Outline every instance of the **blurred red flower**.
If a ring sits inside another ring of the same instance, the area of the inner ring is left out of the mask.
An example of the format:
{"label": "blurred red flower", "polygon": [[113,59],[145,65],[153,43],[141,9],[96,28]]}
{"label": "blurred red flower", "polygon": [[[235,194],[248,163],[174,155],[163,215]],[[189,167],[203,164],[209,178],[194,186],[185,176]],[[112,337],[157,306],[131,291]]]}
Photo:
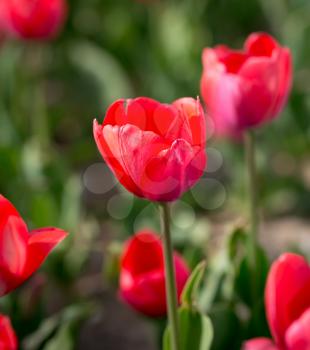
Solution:
{"label": "blurred red flower", "polygon": [[155,201],[171,201],[175,200],[196,183],[203,173],[206,162],[206,155],[205,151],[206,137],[205,115],[199,101],[191,98],[182,98],[170,104],[162,104],[150,98],[141,97],[135,99],[119,100],[112,104],[106,114],[103,124],[99,125],[95,119],[94,124],[94,135],[99,151],[122,185],[136,195]]}
{"label": "blurred red flower", "polygon": [[66,17],[67,11],[67,5],[66,0],[1,0],[1,27],[5,28],[9,35],[16,36],[23,39],[31,39],[46,40],[55,37],[59,32],[62,27]]}
{"label": "blurred red flower", "polygon": [[16,288],[32,275],[38,269],[52,249],[65,238],[67,234],[65,231],[55,228],[46,228],[35,230],[29,232],[25,223],[15,208],[7,199],[0,195],[0,296],[7,294]]}
{"label": "blurred red flower", "polygon": [[310,350],[310,344],[310,267],[307,262],[302,256],[287,253],[284,254],[274,262],[268,276],[265,294],[265,302],[267,318],[269,325],[275,343],[274,347],[270,340],[262,338],[253,339],[245,343],[243,350]]}
{"label": "blurred red flower", "polygon": [[17,343],[17,338],[13,329],[10,321],[8,317],[5,316],[0,314],[0,350],[16,350],[18,346]]}
{"label": "blurred red flower", "polygon": [[243,350],[278,350],[278,349],[270,339],[264,338],[256,338],[246,342],[243,347]]}
{"label": "blurred red flower", "polygon": [[[141,231],[128,241],[121,259],[120,286],[120,292],[122,299],[138,311],[150,317],[160,317],[166,314],[165,274],[164,267],[163,247],[162,243],[156,234],[150,231]],[[179,297],[190,273],[189,269],[181,256],[175,253],[174,259],[178,297]]]}
{"label": "blurred red flower", "polygon": [[239,137],[242,132],[249,128],[256,127],[271,120],[277,116],[285,104],[291,87],[292,75],[292,62],[290,50],[279,45],[274,38],[265,33],[253,33],[247,38],[243,50],[233,50],[223,45],[204,49],[202,57],[203,65],[203,72],[201,82],[201,93],[207,106],[210,117],[214,120],[217,136],[224,136]]}
{"label": "blurred red flower", "polygon": [[3,0],[0,0],[0,49],[4,41],[7,34],[6,31],[6,27],[4,19],[4,9]]}

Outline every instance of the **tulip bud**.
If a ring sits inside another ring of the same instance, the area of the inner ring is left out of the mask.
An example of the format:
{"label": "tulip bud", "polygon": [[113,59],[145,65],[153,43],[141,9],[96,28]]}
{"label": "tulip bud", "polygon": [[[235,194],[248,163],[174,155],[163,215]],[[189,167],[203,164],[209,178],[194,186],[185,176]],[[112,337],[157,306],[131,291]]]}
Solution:
{"label": "tulip bud", "polygon": [[1,20],[8,33],[13,36],[23,39],[46,40],[54,38],[59,32],[62,27],[66,17],[67,11],[67,5],[66,0],[2,0],[1,16]]}
{"label": "tulip bud", "polygon": [[[162,243],[156,234],[150,231],[143,231],[138,233],[128,241],[124,250],[121,260],[120,283],[120,294],[122,299],[138,311],[150,317],[160,317],[165,315],[167,310],[166,302],[165,283],[165,275],[163,251]],[[176,276],[177,293],[179,298],[183,288],[189,276],[190,272],[185,262],[180,255],[174,252],[174,260]]]}

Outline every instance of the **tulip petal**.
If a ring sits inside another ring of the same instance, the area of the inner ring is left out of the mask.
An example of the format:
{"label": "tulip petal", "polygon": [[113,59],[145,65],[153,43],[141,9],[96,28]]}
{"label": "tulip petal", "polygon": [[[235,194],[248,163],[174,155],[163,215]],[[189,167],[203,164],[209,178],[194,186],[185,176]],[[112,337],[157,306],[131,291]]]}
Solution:
{"label": "tulip petal", "polygon": [[165,138],[171,142],[182,135],[188,140],[190,136],[190,131],[186,134],[185,129],[189,127],[188,121],[181,118],[177,110],[172,105],[166,104],[162,104],[150,98],[144,97],[140,97],[135,99],[122,100],[116,101],[108,110],[103,125],[104,126],[109,124],[112,125],[124,126],[128,124],[135,126],[142,131],[150,131]]}
{"label": "tulip petal", "polygon": [[[141,131],[150,131],[162,137],[171,143],[177,138],[184,138],[190,142],[191,138],[188,120],[178,113],[178,110],[172,105],[159,103],[155,100],[145,97],[140,97],[128,101],[126,113],[127,121],[121,125],[129,124],[137,126]],[[139,119],[139,124],[131,121],[135,119]]]}
{"label": "tulip petal", "polygon": [[[160,317],[165,316],[167,311],[166,298],[165,277],[164,266],[159,267],[161,268],[150,270],[150,271],[135,277],[131,274],[131,270],[122,269],[120,280],[120,289],[121,297],[128,303],[137,310],[151,317]],[[190,272],[183,259],[178,255],[174,253],[174,259],[176,278],[176,283],[178,299],[179,299],[185,284],[189,276]]]}
{"label": "tulip petal", "polygon": [[271,112],[271,116],[276,116],[280,112],[287,101],[292,85],[292,75],[293,77],[292,70],[292,57],[289,49],[284,48],[284,49],[278,51],[278,67],[277,65],[278,73],[278,85],[276,98]]}
{"label": "tulip petal", "polygon": [[126,270],[122,271],[120,278],[120,294],[123,299],[136,310],[150,317],[160,317],[165,315],[167,310],[166,309],[165,280],[164,269],[159,269],[140,276],[134,279]]}
{"label": "tulip petal", "polygon": [[266,338],[257,338],[246,341],[243,345],[242,350],[278,350],[278,349],[273,343],[270,339]]}
{"label": "tulip petal", "polygon": [[263,32],[261,32],[256,33],[252,33],[247,39],[244,46],[245,50],[249,55],[254,56],[264,56],[271,57],[273,53],[273,51],[279,47],[279,46],[275,39],[268,34]]}
{"label": "tulip petal", "polygon": [[245,44],[245,48],[252,57],[244,65],[240,71],[240,75],[245,79],[244,89],[244,93],[240,109],[241,118],[248,116],[245,126],[257,125],[274,118],[281,110],[286,102],[291,87],[292,69],[291,55],[288,49],[280,47],[276,41],[269,35],[265,33],[253,33],[247,40]]}
{"label": "tulip petal", "polygon": [[13,216],[17,217],[21,217],[19,213],[10,201],[0,194],[0,232],[6,224],[7,221],[9,217]]}
{"label": "tulip petal", "polygon": [[10,273],[17,276],[21,274],[25,266],[26,261],[27,257],[27,229],[25,224],[21,218],[14,216],[10,216],[8,219],[6,224],[1,231],[0,236],[0,263],[1,269],[6,269]]}
{"label": "tulip petal", "polygon": [[38,269],[47,257],[50,252],[69,234],[62,230],[55,228],[43,228],[36,230],[30,232],[30,237],[28,243],[28,257],[25,269],[23,275],[24,280],[25,280]]}
{"label": "tulip petal", "polygon": [[107,109],[106,114],[104,118],[102,126],[109,125],[113,125],[111,126],[118,125],[122,125],[126,124],[125,106],[127,102],[126,101],[125,99],[118,99]]}
{"label": "tulip petal", "polygon": [[[121,259],[120,288],[120,295],[125,301],[137,310],[149,316],[154,317],[164,316],[166,312],[165,275],[163,251],[163,246],[157,235],[150,231],[145,230],[136,234],[133,238],[128,241]],[[180,298],[181,293],[190,273],[189,269],[181,256],[175,253],[174,258],[178,298]]]}
{"label": "tulip petal", "polygon": [[292,324],[289,328],[286,333],[286,340],[287,346],[289,350],[310,350],[310,307],[302,315],[299,319],[292,323]]}
{"label": "tulip petal", "polygon": [[122,185],[128,190],[132,192],[138,196],[142,196],[141,192],[128,174],[121,156],[119,134],[119,127],[117,126],[106,125],[104,128],[98,124],[96,120],[94,122],[94,137],[98,148],[102,156],[107,163],[111,170],[115,175]]}
{"label": "tulip petal", "polygon": [[0,315],[0,350],[16,350],[18,346],[17,343],[17,338],[10,321],[9,318],[3,315]]}
{"label": "tulip petal", "polygon": [[[176,117],[176,113],[173,113],[169,107],[169,105],[162,104],[157,101],[150,98],[144,97],[139,97],[131,101],[131,102],[128,106],[128,116],[137,114],[137,111],[140,111],[140,118],[144,117],[143,118],[144,122],[144,126],[142,127],[138,125],[130,123],[125,123],[138,126],[141,130],[154,132],[155,134],[164,135],[166,130],[165,121],[167,126],[167,119],[172,123],[174,118]],[[157,112],[161,111],[161,113]]]}
{"label": "tulip petal", "polygon": [[310,307],[310,268],[307,262],[303,257],[290,253],[286,253],[274,262],[269,273],[266,286],[265,299],[267,319],[274,339],[280,348],[285,348],[285,334],[288,328],[294,321],[298,319],[305,310]]}
{"label": "tulip petal", "polygon": [[246,128],[258,125],[270,118],[277,96],[279,83],[279,77],[277,73],[278,62],[275,58],[261,57],[250,57],[242,67],[238,75],[243,79],[242,90],[242,98],[238,106],[238,113],[239,123],[242,128]]}
{"label": "tulip petal", "polygon": [[136,185],[142,192],[142,196],[152,199],[157,200],[160,195],[159,181],[151,177],[153,175],[147,172],[147,167],[150,161],[152,161],[160,152],[168,147],[166,141],[154,133],[149,131],[142,131],[136,127],[131,125],[126,125],[121,128],[119,133],[120,155],[128,173]]}
{"label": "tulip petal", "polygon": [[0,196],[0,285],[0,296],[4,295],[16,288],[28,278],[39,266],[53,247],[64,238],[66,234],[64,231],[56,229],[43,229],[34,231],[29,235],[26,225],[12,204],[2,196]]}
{"label": "tulip petal", "polygon": [[128,243],[125,249],[121,262],[122,268],[130,270],[132,276],[137,276],[148,272],[155,269],[163,268],[163,257],[162,246],[159,237],[153,233],[147,230],[145,230],[136,234]]}
{"label": "tulip petal", "polygon": [[60,30],[64,22],[67,12],[67,3],[63,0],[29,2],[28,0],[12,0],[5,2],[6,6],[6,17],[7,25],[12,33],[25,39],[46,39],[53,38]]}
{"label": "tulip petal", "polygon": [[205,115],[202,107],[200,103],[199,99],[196,100],[192,98],[181,98],[173,102],[173,106],[175,106],[185,117],[185,121],[189,122],[188,123],[188,127],[184,122],[185,130],[189,129],[191,133],[191,139],[188,138],[188,136],[182,137],[177,138],[183,138],[188,141],[193,145],[201,146],[204,147],[206,143],[206,126]]}
{"label": "tulip petal", "polygon": [[177,119],[177,113],[171,106],[160,103],[150,98],[144,97],[140,97],[135,99],[120,99],[113,103],[109,108],[104,119],[103,126],[110,125],[114,126],[116,125],[120,127],[129,124],[137,127],[142,131],[151,131],[156,134],[165,135],[167,131],[175,119]]}
{"label": "tulip petal", "polygon": [[0,195],[0,265],[1,269],[12,275],[19,275],[24,268],[27,255],[27,242],[28,238],[27,227],[23,220],[15,208],[7,199]]}
{"label": "tulip petal", "polygon": [[161,242],[158,236],[150,231],[145,230],[136,234],[133,238],[129,240],[125,248],[121,260],[120,289],[122,298],[137,310],[149,316],[156,317],[164,315],[166,311],[165,296],[163,251]]}
{"label": "tulip petal", "polygon": [[121,126],[128,124],[133,125],[137,127],[142,130],[147,130],[150,122],[152,118],[153,111],[160,105],[157,101],[147,98],[140,98],[136,99],[122,99],[118,100],[111,105],[107,111],[106,115],[104,119],[103,126],[109,125],[116,126],[114,125]]}
{"label": "tulip petal", "polygon": [[225,65],[225,71],[228,73],[237,73],[240,69],[246,60],[247,60],[248,56],[247,54],[241,51],[233,50],[224,45],[219,45],[214,48],[214,52],[215,52],[219,61]]}
{"label": "tulip petal", "polygon": [[160,201],[172,201],[177,198],[200,178],[204,169],[206,157],[204,152],[199,147],[193,148],[189,143],[182,139],[174,141],[171,147],[160,152],[157,156],[152,158],[148,164],[145,172],[145,176],[142,180],[141,185],[148,197]]}
{"label": "tulip petal", "polygon": [[213,49],[205,49],[203,52],[203,62],[204,68],[201,83],[201,92],[207,108],[207,112],[213,120],[215,125],[215,131],[218,136],[233,136],[239,139],[240,132],[238,123],[237,106],[239,105],[241,97],[241,90],[242,80],[238,75],[225,73],[225,65],[219,61],[217,56]]}
{"label": "tulip petal", "polygon": [[190,143],[192,143],[192,136],[189,121],[185,113],[182,112],[176,108],[172,105],[165,104],[161,104],[154,112],[154,132],[159,135],[165,139],[167,143],[171,144],[175,140],[179,138],[185,139]]}

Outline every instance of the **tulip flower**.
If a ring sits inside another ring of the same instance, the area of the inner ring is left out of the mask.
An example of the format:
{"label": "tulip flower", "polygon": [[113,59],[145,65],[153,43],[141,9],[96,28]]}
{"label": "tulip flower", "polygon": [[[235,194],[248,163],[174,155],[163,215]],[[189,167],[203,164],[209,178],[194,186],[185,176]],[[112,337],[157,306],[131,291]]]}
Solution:
{"label": "tulip flower", "polygon": [[265,302],[267,318],[274,342],[273,346],[271,340],[260,338],[251,340],[245,343],[243,350],[310,350],[310,344],[310,267],[305,259],[298,255],[287,253],[281,256],[278,260],[274,262],[269,273],[266,286],[265,297]]}
{"label": "tulip flower", "polygon": [[5,316],[0,314],[0,350],[17,350],[17,338],[10,321],[8,317]]}
{"label": "tulip flower", "polygon": [[66,0],[1,0],[1,21],[6,30],[10,35],[24,39],[47,40],[55,37],[59,32],[63,25],[67,12],[67,5]]}
{"label": "tulip flower", "polygon": [[7,294],[19,286],[26,280],[38,269],[52,249],[65,238],[67,234],[65,231],[55,228],[45,228],[29,231],[25,223],[13,205],[7,199],[0,195],[0,285],[0,296]]}
{"label": "tulip flower", "polygon": [[100,153],[122,185],[128,190],[138,196],[154,201],[174,201],[197,182],[203,173],[206,162],[205,145],[206,141],[205,116],[199,101],[191,98],[182,98],[170,104],[162,104],[150,98],[141,97],[135,99],[119,100],[112,104],[108,110],[102,125],[94,120],[94,136]]}
{"label": "tulip flower", "polygon": [[[162,243],[156,234],[150,231],[143,231],[138,233],[128,241],[121,259],[120,284],[120,294],[122,299],[138,311],[150,317],[160,317],[165,315],[167,310],[166,302],[165,277],[163,250]],[[185,262],[180,255],[174,252],[174,262],[176,274],[177,293],[179,298],[183,288],[189,276],[189,270]]]}
{"label": "tulip flower", "polygon": [[210,116],[214,120],[216,135],[221,136],[239,137],[247,129],[257,127],[274,119],[284,107],[291,87],[292,77],[292,62],[290,49],[280,46],[276,40],[266,33],[253,33],[247,39],[242,50],[235,50],[223,45],[204,49],[202,57],[203,65],[203,72],[201,80],[201,92]]}
{"label": "tulip flower", "polygon": [[261,337],[263,338],[258,338],[250,340],[246,342],[243,348],[243,350],[278,350],[278,348],[273,344],[272,340],[265,338]]}

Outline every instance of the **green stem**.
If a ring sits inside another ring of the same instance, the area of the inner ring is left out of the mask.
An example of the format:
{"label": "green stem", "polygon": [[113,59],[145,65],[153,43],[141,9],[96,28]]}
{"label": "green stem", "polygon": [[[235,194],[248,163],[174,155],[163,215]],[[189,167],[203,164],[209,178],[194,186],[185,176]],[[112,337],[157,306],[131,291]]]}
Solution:
{"label": "green stem", "polygon": [[249,244],[248,248],[252,266],[255,270],[257,266],[256,251],[257,241],[259,230],[259,214],[258,203],[257,180],[256,166],[255,149],[255,136],[253,132],[247,132],[245,136],[246,160],[248,173],[248,184],[250,212],[250,231],[248,239]]}
{"label": "green stem", "polygon": [[24,59],[27,66],[27,74],[26,76],[27,90],[32,89],[30,93],[33,98],[32,102],[28,109],[28,112],[31,118],[30,120],[31,132],[32,137],[37,140],[43,152],[49,152],[50,146],[49,122],[47,113],[46,98],[44,88],[45,69],[44,68],[44,58],[45,48],[42,43],[27,43],[24,50]]}
{"label": "green stem", "polygon": [[178,320],[178,316],[177,312],[178,304],[176,284],[172,242],[171,240],[170,223],[170,209],[168,204],[164,203],[162,205],[162,225],[163,233],[164,253],[165,267],[166,289],[168,316],[170,330],[171,350],[180,350],[178,331],[179,333]]}

